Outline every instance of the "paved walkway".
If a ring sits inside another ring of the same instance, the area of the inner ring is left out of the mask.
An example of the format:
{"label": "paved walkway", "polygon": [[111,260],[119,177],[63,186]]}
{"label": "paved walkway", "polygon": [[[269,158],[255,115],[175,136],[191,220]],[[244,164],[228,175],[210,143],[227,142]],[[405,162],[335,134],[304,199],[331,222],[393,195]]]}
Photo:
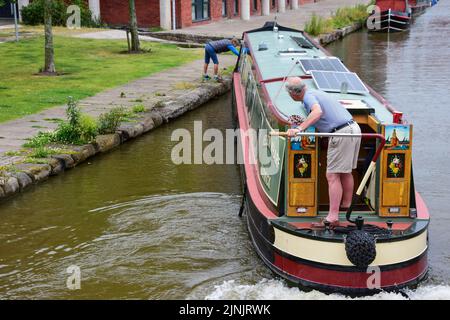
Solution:
{"label": "paved walkway", "polygon": [[[118,106],[131,107],[137,105],[143,105],[147,107],[153,107],[156,100],[169,100],[171,97],[181,93],[173,86],[179,83],[192,83],[200,80],[202,72],[203,60],[196,60],[196,61],[158,73],[100,93],[92,97],[81,100],[79,103],[83,111],[95,117],[102,113],[106,112],[110,109]],[[55,129],[57,125],[56,119],[65,119],[65,112],[66,106],[59,106],[44,110],[42,112],[0,124],[0,166],[11,164],[11,162],[14,158],[3,155],[4,152],[17,150],[21,149],[27,138],[31,138],[40,131],[44,131]],[[236,61],[236,57],[231,55],[220,55],[221,68],[233,65]],[[160,94],[166,94],[162,97]]]}
{"label": "paved walkway", "polygon": [[[321,0],[315,3],[311,3],[300,5],[298,10],[286,10],[286,12],[282,14],[276,14],[278,23],[283,26],[303,30],[305,22],[309,20],[312,14],[315,13],[323,17],[327,17],[338,8],[348,6],[353,6],[357,4],[365,4],[369,3],[369,0]],[[228,19],[213,23],[190,27],[175,31],[179,33],[184,33],[204,35],[222,36],[227,37],[235,36],[240,37],[244,31],[262,27],[266,21],[273,21],[275,17],[275,12],[268,16],[252,16],[249,21],[245,21],[238,19]]]}
{"label": "paved walkway", "polygon": [[0,29],[7,28],[14,28],[14,19],[8,19],[0,18]]}

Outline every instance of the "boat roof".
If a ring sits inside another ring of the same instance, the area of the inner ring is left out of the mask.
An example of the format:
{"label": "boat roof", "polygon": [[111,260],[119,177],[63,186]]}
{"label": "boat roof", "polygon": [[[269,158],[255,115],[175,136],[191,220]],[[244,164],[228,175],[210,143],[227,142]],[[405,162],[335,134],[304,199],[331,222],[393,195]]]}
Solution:
{"label": "boat roof", "polygon": [[[267,25],[263,28],[250,31],[244,33],[244,39],[247,45],[250,49],[250,53],[256,66],[257,72],[260,78],[258,80],[265,88],[273,104],[280,116],[286,120],[292,115],[299,115],[306,117],[308,112],[303,108],[298,108],[303,103],[292,100],[287,91],[283,87],[283,81],[286,76],[298,76],[302,77],[309,89],[319,89],[312,77],[304,71],[298,62],[299,59],[309,58],[318,59],[327,59],[331,58],[325,50],[313,42],[300,31],[279,26],[278,32],[274,32],[272,27]],[[392,113],[386,103],[382,98],[374,96],[377,94],[371,88],[368,92],[353,93],[327,92],[339,100],[346,100],[345,104],[358,106],[362,109],[365,104],[380,123],[392,123]],[[301,38],[313,45],[311,48],[302,48],[292,37]],[[257,50],[261,46],[266,47],[265,50]]]}

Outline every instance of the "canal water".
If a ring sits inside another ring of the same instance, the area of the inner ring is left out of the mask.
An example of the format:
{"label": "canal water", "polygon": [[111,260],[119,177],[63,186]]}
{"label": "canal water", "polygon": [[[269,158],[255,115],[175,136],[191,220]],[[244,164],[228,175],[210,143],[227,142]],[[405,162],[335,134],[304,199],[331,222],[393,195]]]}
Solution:
{"label": "canal water", "polygon": [[[131,299],[332,299],[345,297],[334,295],[327,296],[315,291],[306,293],[286,286],[284,282],[275,278],[256,256],[246,230],[244,221],[238,217],[241,195],[238,167],[231,165],[173,165],[170,152],[176,143],[169,140],[173,130],[180,128],[193,129],[195,121],[202,121],[204,128],[233,128],[230,113],[230,99],[228,95],[205,106],[128,144],[121,146],[114,152],[97,157],[20,195],[0,205],[0,299]],[[450,82],[450,4],[442,1],[416,20],[410,31],[396,35],[375,35],[360,32],[328,47],[332,53],[342,58],[348,66],[407,115],[407,120],[414,124],[414,170],[417,188],[425,198],[433,217],[430,232],[430,278],[416,290],[407,292],[412,299],[450,298],[450,214],[446,211],[450,198],[448,133],[450,124],[447,107],[450,97],[447,86]],[[69,290],[66,282],[78,267],[81,275],[81,289]],[[404,299],[400,294],[383,293],[371,298]]]}

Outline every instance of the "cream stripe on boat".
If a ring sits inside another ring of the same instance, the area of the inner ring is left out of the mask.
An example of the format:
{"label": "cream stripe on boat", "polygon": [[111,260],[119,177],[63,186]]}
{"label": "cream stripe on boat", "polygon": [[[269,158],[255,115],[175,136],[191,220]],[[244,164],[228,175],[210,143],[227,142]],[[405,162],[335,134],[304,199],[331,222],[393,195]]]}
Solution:
{"label": "cream stripe on boat", "polygon": [[[274,246],[280,250],[296,257],[310,261],[328,264],[346,266],[353,266],[346,256],[345,247],[344,243],[329,242],[313,240],[293,235],[278,229],[274,227],[275,233],[275,239]],[[374,266],[381,266],[399,263],[411,260],[421,255],[427,248],[427,230],[418,236],[404,240],[385,243],[377,243],[376,246],[377,257],[371,265]]]}

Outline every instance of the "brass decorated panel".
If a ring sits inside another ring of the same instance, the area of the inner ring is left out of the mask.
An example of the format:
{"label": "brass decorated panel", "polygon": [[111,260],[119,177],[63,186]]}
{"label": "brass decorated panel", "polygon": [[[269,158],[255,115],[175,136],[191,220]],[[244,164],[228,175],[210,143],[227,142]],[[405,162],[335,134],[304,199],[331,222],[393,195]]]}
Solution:
{"label": "brass decorated panel", "polygon": [[293,207],[310,207],[315,205],[315,182],[306,182],[304,183],[290,183],[289,201],[289,205]]}
{"label": "brass decorated panel", "polygon": [[400,182],[385,182],[383,186],[383,190],[382,205],[385,206],[407,206],[409,198],[408,196],[409,188],[409,184],[405,181]]}
{"label": "brass decorated panel", "polygon": [[287,202],[287,216],[315,216],[317,213],[317,191],[317,167],[316,146],[307,150],[291,150],[291,144],[289,144],[288,184],[288,194],[289,198]]}
{"label": "brass decorated panel", "polygon": [[[389,216],[393,217],[398,216],[409,216],[410,187],[411,171],[411,162],[410,149],[406,150],[384,150],[382,157],[381,175],[382,181],[381,186],[380,209],[380,216]],[[394,211],[398,209],[398,213]]]}

